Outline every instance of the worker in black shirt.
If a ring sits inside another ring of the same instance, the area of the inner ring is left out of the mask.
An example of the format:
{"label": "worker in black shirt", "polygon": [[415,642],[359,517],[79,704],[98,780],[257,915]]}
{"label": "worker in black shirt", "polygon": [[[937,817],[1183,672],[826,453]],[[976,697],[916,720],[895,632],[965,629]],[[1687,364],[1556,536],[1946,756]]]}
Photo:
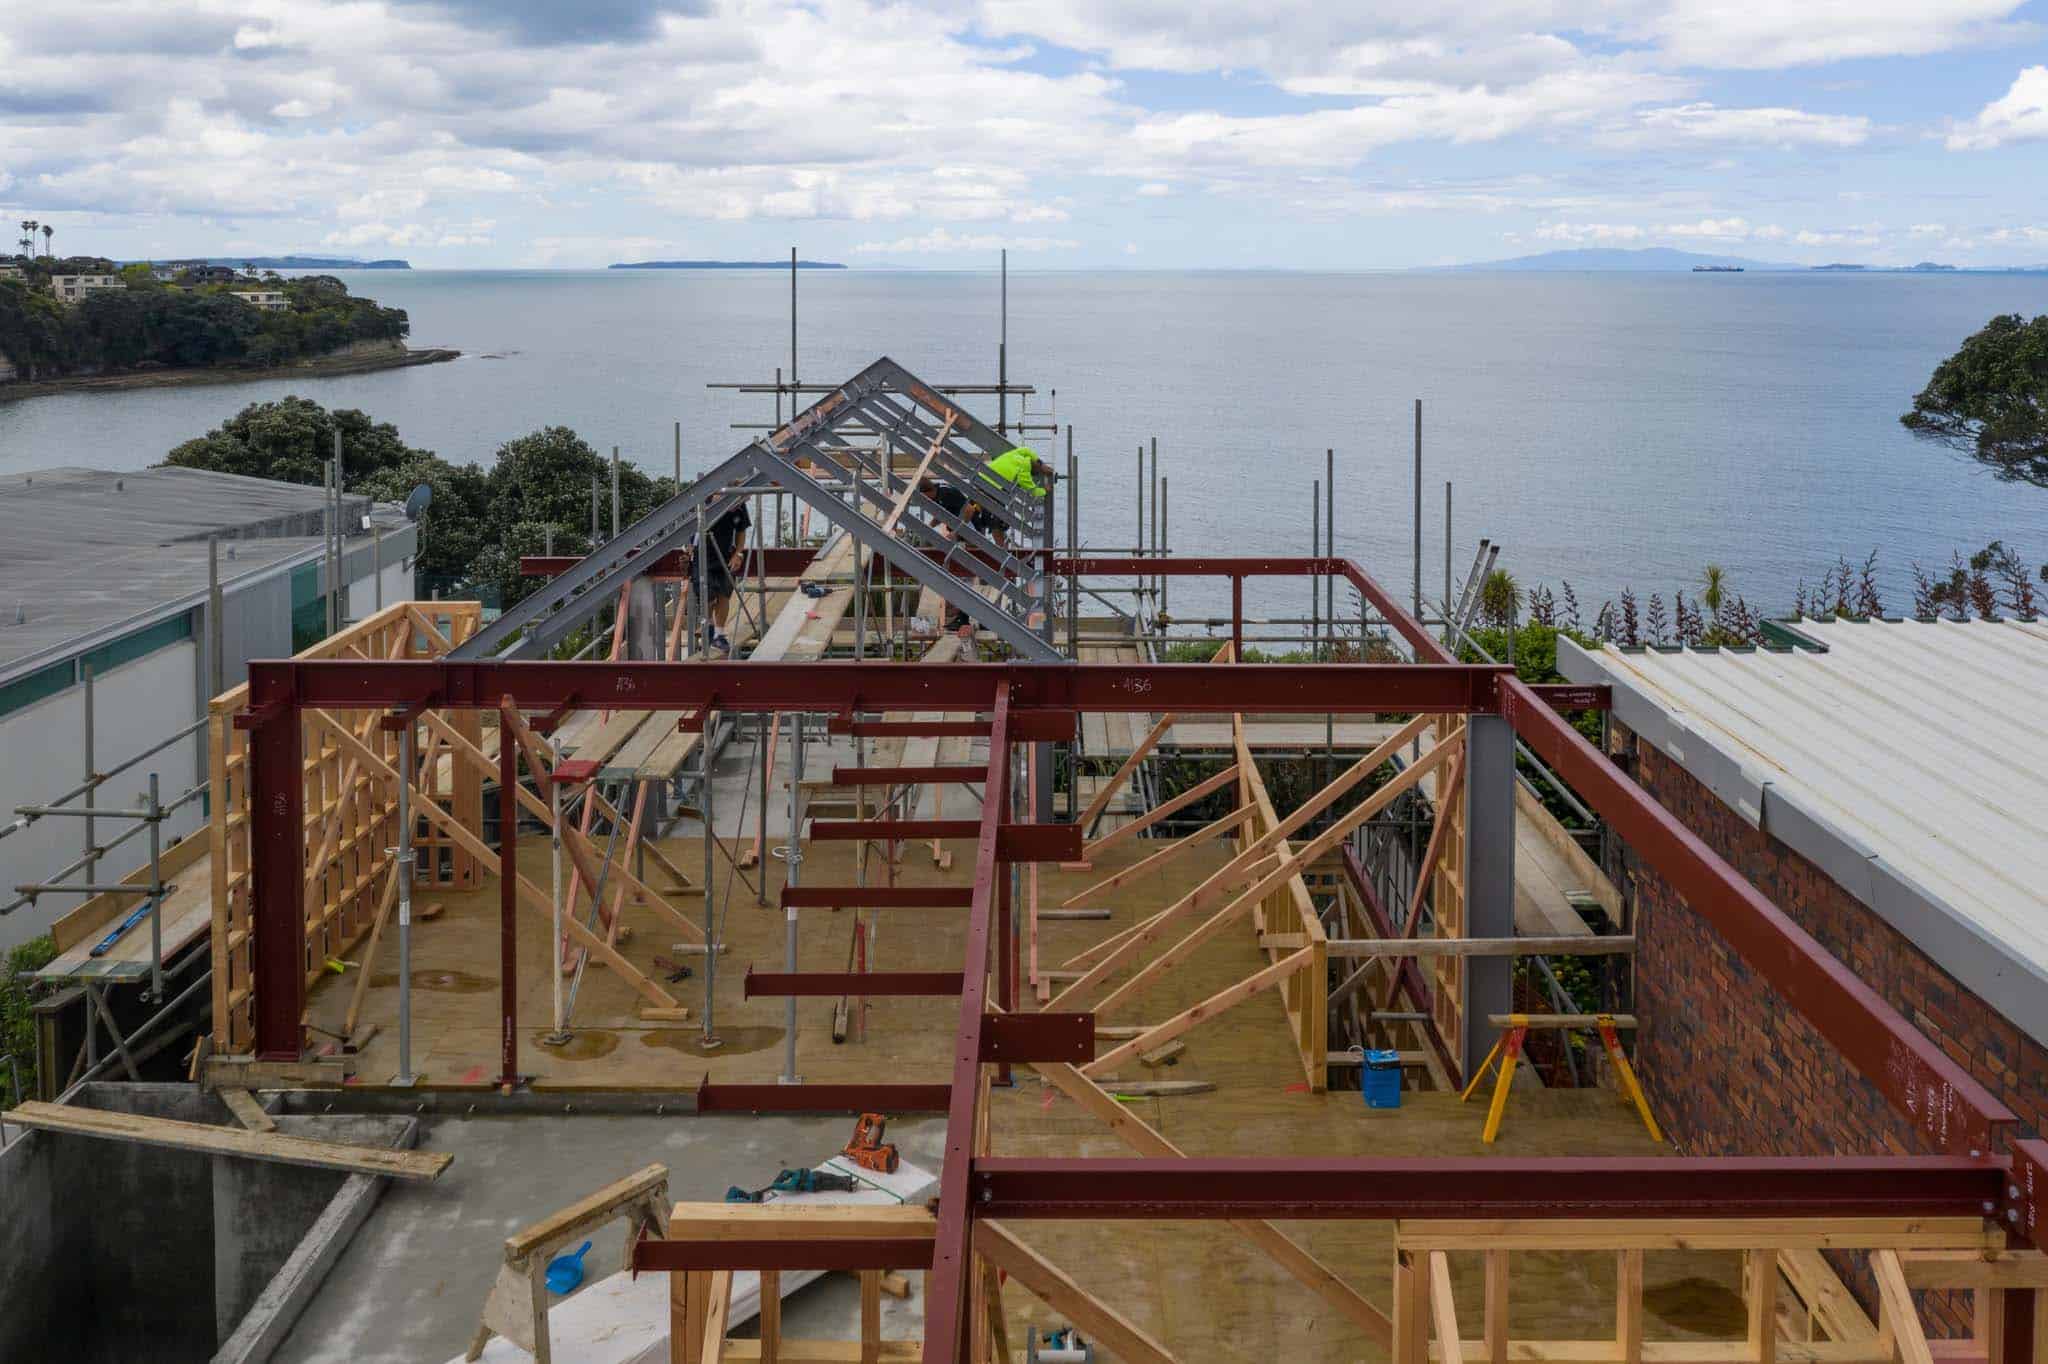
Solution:
{"label": "worker in black shirt", "polygon": [[705,640],[709,648],[727,656],[731,655],[731,643],[722,630],[727,621],[751,525],[751,519],[744,499],[738,499],[730,509],[710,524],[707,534],[712,552],[697,561],[693,542],[693,573],[701,568],[702,589],[709,615],[705,630]]}
{"label": "worker in black shirt", "polygon": [[[959,488],[926,477],[920,484],[920,493],[953,516],[967,521],[984,534],[992,534],[999,526],[994,517],[969,500]],[[948,615],[945,629],[959,631],[964,639],[972,634],[971,620],[964,611],[954,608]],[[941,534],[950,536],[950,528],[940,527]]]}

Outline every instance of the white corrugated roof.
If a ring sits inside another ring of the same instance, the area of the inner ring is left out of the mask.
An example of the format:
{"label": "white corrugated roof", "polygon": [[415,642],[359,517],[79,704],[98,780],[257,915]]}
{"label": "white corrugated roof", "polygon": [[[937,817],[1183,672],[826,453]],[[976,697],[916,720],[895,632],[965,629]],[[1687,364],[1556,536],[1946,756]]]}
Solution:
{"label": "white corrugated roof", "polygon": [[2048,672],[2048,624],[2023,622],[1801,622],[1796,628],[1828,651],[1561,651],[1560,665],[1573,680],[1613,683],[1618,717],[1686,767],[1750,821],[1816,862],[1970,987],[2037,1037],[2048,1037]]}

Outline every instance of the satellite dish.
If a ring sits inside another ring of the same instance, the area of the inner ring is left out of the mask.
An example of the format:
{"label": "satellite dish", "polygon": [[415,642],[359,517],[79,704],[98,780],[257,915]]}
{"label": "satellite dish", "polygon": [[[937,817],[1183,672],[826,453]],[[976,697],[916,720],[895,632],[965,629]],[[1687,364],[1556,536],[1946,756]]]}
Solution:
{"label": "satellite dish", "polygon": [[405,500],[404,508],[408,519],[416,522],[432,502],[433,492],[430,484],[422,483],[414,488]]}

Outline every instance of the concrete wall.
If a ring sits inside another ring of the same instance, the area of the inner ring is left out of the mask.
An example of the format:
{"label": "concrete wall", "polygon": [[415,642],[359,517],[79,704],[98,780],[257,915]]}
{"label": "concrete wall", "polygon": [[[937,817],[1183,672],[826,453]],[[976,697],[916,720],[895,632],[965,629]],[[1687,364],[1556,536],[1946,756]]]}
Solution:
{"label": "concrete wall", "polygon": [[[1637,1065],[1653,1105],[1685,1155],[1927,1154],[1913,1127],[1817,1031],[1654,872],[1627,856],[1626,872],[1639,944],[1636,959]],[[2048,1130],[2048,1052],[1960,985],[1903,936],[1804,857],[1751,826],[1681,767],[1615,723],[1616,741],[1635,755],[1636,781],[1793,919],[2012,1108],[2032,1133]],[[1969,1322],[1966,1301],[1930,1302],[1927,1319],[1965,1333]],[[1838,1267],[1873,1307],[1872,1285],[1861,1265],[1845,1260]]]}
{"label": "concrete wall", "polygon": [[[36,1132],[13,1134],[0,1162],[0,1334],[0,1360],[65,1360],[85,1364],[210,1358],[303,1239],[346,1177],[328,1172],[112,1140]],[[79,1102],[88,1107],[211,1124],[231,1122],[220,1101],[188,1084],[96,1084],[87,1087]],[[282,1117],[281,1131],[382,1146],[399,1142],[411,1125],[407,1118]]]}

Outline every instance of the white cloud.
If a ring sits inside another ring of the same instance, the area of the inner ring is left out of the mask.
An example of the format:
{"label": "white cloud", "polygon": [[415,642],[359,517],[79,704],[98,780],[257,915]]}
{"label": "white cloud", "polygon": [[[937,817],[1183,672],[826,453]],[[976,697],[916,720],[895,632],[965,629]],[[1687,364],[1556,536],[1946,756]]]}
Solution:
{"label": "white cloud", "polygon": [[1025,252],[1071,250],[1081,245],[1078,241],[1038,236],[1003,236],[991,234],[956,235],[943,227],[917,236],[907,236],[888,241],[871,241],[858,244],[852,248],[856,253],[878,255],[922,255],[952,253],[985,253],[1004,249]]}
{"label": "white cloud", "polygon": [[1638,125],[1648,132],[1668,134],[1676,138],[1709,142],[1753,144],[1786,148],[1809,146],[1844,148],[1862,145],[1871,133],[1871,120],[1862,116],[1816,114],[1789,107],[1726,108],[1705,102],[1645,110],[1638,114]]}
{"label": "white cloud", "polygon": [[1727,217],[1719,219],[1704,219],[1691,223],[1670,224],[1661,229],[1664,235],[1680,238],[1698,238],[1714,240],[1742,240],[1752,235],[1751,225],[1742,217]]}
{"label": "white cloud", "polygon": [[1139,185],[1135,192],[1139,197],[1169,197],[1173,192],[1172,186],[1166,182],[1152,181]]}
{"label": "white cloud", "polygon": [[1630,224],[1551,222],[1540,226],[1532,233],[1538,240],[1576,245],[1625,245],[1639,243],[1648,236],[1647,230],[1638,225]]}
{"label": "white cloud", "polygon": [[1968,124],[1960,126],[1949,134],[1945,144],[1952,150],[1978,150],[1998,147],[2010,142],[2048,138],[2048,66],[2036,65],[2022,69],[2004,96],[1988,105]]}
{"label": "white cloud", "polygon": [[1139,248],[1135,242],[1126,242],[1121,250],[1125,256],[1136,256],[1139,252]]}
{"label": "white cloud", "polygon": [[1945,225],[1936,223],[1916,224],[1909,227],[1909,234],[1915,237],[1922,237],[1941,236],[1949,230]]}
{"label": "white cloud", "polygon": [[1792,0],[1788,3],[1761,3],[1757,0],[1677,0],[1655,7],[1655,16],[1630,27],[1655,39],[1662,52],[1681,65],[1730,68],[1777,68],[1873,57],[1922,55],[1982,43],[2025,36],[2031,26],[2010,22],[2022,0]]}

